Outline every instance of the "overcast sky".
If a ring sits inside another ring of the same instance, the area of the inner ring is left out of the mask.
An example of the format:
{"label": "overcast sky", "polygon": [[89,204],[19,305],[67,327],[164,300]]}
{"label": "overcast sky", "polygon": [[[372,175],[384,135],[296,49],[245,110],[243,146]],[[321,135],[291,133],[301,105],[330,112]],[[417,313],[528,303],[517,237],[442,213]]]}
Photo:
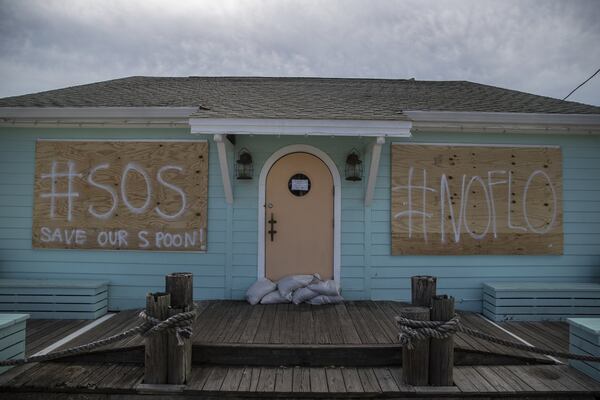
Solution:
{"label": "overcast sky", "polygon": [[[299,76],[409,78],[424,80],[467,80],[559,98],[563,97],[600,67],[600,1],[482,1],[385,1],[369,0],[347,1],[227,1],[223,0],[201,1],[109,1],[0,0],[0,97],[22,94],[134,75],[165,76]],[[600,74],[569,99],[600,106]]]}

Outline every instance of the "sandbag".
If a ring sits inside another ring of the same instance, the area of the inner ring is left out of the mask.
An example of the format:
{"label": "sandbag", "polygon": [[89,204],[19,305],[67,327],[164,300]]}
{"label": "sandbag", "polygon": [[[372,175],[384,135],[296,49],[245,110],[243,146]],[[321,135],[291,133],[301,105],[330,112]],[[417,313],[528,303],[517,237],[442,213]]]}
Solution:
{"label": "sandbag", "polygon": [[292,302],[296,305],[309,300],[319,295],[320,294],[312,290],[307,287],[302,287],[304,288],[299,288],[294,291],[292,297]]}
{"label": "sandbag", "polygon": [[255,305],[259,303],[264,296],[276,290],[276,284],[266,278],[261,278],[252,285],[249,288],[246,293],[246,299],[251,305]]}
{"label": "sandbag", "polygon": [[263,297],[260,302],[262,304],[273,304],[288,303],[291,301],[286,298],[281,296],[279,292],[275,290]]}
{"label": "sandbag", "polygon": [[332,296],[339,296],[339,291],[336,284],[332,279],[327,281],[322,281],[314,282],[308,285],[307,288],[321,295]]}
{"label": "sandbag", "polygon": [[277,282],[277,287],[279,292],[281,296],[291,301],[293,295],[293,291],[299,288],[305,287],[309,285],[315,279],[320,280],[320,277],[317,273],[313,275],[293,275],[285,277],[281,279]]}
{"label": "sandbag", "polygon": [[339,296],[333,296],[319,295],[307,301],[308,304],[315,305],[333,304],[337,304],[343,302],[343,297],[338,295]]}

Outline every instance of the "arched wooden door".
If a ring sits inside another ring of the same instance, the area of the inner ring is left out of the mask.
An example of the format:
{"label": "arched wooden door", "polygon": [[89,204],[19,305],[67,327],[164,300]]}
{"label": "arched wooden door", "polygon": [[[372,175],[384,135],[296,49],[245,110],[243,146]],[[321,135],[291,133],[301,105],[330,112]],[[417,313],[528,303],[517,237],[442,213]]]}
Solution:
{"label": "arched wooden door", "polygon": [[266,181],[265,210],[265,277],[275,281],[287,275],[319,273],[323,279],[333,279],[334,203],[334,188],[333,179],[328,167],[322,160],[311,154],[299,152],[286,155],[274,163],[268,173]]}

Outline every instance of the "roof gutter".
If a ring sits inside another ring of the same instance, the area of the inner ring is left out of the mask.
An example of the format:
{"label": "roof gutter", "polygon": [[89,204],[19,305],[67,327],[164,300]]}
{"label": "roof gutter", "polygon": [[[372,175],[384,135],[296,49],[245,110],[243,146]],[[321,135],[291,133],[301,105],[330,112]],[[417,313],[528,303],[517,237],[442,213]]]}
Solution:
{"label": "roof gutter", "polygon": [[170,127],[189,127],[189,116],[198,111],[198,107],[0,107],[0,126],[35,127]]}
{"label": "roof gutter", "polygon": [[492,133],[546,134],[562,134],[595,135],[600,134],[600,114],[562,114],[540,113],[510,113],[476,112],[423,111],[409,111],[402,111],[413,123],[412,132],[481,133],[485,132]]}

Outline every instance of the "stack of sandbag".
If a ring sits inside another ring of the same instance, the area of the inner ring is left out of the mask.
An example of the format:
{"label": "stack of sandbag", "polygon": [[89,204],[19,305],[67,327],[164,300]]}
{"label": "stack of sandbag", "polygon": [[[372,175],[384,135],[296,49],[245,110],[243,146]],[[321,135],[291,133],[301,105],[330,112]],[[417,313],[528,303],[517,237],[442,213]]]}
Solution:
{"label": "stack of sandbag", "polygon": [[275,283],[266,278],[261,278],[249,288],[246,294],[246,298],[249,303],[253,305],[260,303],[263,304],[271,304],[290,303],[299,304],[305,302],[312,305],[331,304],[339,303],[343,301],[336,284],[333,280],[322,280],[318,274],[311,275],[294,275],[285,277]]}

